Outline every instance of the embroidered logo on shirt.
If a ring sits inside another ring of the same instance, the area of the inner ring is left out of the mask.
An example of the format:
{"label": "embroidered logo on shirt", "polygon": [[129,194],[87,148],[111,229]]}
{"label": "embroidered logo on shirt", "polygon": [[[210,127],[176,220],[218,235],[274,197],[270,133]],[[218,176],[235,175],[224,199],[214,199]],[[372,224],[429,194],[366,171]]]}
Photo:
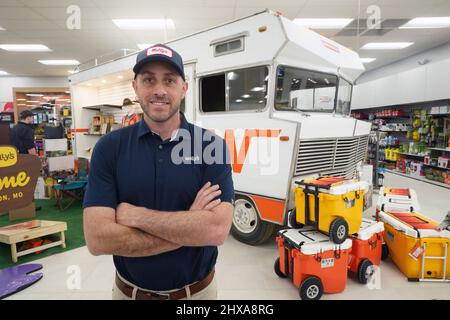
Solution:
{"label": "embroidered logo on shirt", "polygon": [[200,159],[200,157],[198,156],[193,156],[189,157],[185,157],[184,160],[187,161],[199,161]]}

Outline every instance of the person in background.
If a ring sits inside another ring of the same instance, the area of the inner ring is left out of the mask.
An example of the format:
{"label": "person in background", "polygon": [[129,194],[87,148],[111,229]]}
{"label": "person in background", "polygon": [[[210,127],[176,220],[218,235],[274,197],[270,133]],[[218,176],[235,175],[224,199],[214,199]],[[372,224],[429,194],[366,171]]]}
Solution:
{"label": "person in background", "polygon": [[444,219],[436,229],[436,230],[441,231],[445,229],[449,229],[450,231],[450,212],[449,210],[445,218]]}
{"label": "person in background", "polygon": [[38,156],[35,147],[34,134],[33,119],[34,115],[30,110],[25,110],[20,113],[20,120],[14,127],[11,131],[11,144],[15,146],[20,154],[30,154]]}

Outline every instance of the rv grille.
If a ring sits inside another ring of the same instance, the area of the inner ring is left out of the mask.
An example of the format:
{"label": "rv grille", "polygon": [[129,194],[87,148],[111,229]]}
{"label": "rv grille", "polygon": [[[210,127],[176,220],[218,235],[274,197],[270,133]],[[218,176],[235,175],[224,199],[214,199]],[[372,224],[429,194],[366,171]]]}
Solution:
{"label": "rv grille", "polygon": [[324,175],[330,175],[344,177],[351,177],[355,171],[357,163],[364,160],[367,150],[368,136],[360,136],[356,137],[348,137],[328,139],[310,139],[300,140],[294,176],[316,173]]}

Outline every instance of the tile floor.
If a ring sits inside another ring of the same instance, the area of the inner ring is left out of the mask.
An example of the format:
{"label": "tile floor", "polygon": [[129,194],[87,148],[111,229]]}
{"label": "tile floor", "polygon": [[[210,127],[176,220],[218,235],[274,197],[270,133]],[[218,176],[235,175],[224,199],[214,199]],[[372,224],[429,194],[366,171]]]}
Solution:
{"label": "tile floor", "polygon": [[[230,236],[219,250],[219,256],[216,268],[219,291],[219,299],[241,299],[260,300],[299,299],[297,290],[289,280],[278,278],[273,271],[273,265],[277,255],[277,250],[274,238],[262,246],[254,247],[240,243]],[[43,264],[44,277],[39,282],[7,299],[110,299],[114,270],[111,256],[94,257],[90,255],[86,247],[82,247],[68,252],[41,259],[35,262]],[[417,283],[409,282],[389,259],[381,264],[378,281],[371,287],[359,284],[355,279],[349,278],[346,289],[343,293],[330,295],[324,294],[321,300],[339,299],[450,299],[450,283]],[[385,185],[414,188],[418,194],[423,213],[437,220],[441,220],[450,207],[450,190],[419,182],[411,184],[412,180],[391,174],[386,174]],[[373,215],[375,209],[373,207],[364,213],[367,217]],[[72,281],[78,273],[81,280],[78,288],[76,282]],[[374,195],[374,204],[377,202]]]}

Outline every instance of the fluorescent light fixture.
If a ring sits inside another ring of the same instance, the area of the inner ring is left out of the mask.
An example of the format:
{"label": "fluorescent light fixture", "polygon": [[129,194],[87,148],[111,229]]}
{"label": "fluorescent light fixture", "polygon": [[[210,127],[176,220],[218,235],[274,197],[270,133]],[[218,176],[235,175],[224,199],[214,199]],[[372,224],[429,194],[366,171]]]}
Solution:
{"label": "fluorescent light fixture", "polygon": [[256,92],[264,91],[264,87],[255,87],[251,89],[251,91]]}
{"label": "fluorescent light fixture", "polygon": [[5,51],[24,52],[42,52],[53,51],[47,47],[47,46],[39,44],[0,44],[0,49],[7,50]]}
{"label": "fluorescent light fixture", "polygon": [[168,29],[174,29],[175,27],[174,23],[172,19],[166,19],[112,19],[113,23],[118,27],[123,30],[143,30]]}
{"label": "fluorescent light fixture", "polygon": [[19,98],[15,100],[19,101],[26,101],[26,99],[21,98]]}
{"label": "fluorescent light fixture", "polygon": [[80,63],[79,61],[75,60],[39,60],[38,62],[45,65],[59,66],[68,65],[79,65]]}
{"label": "fluorescent light fixture", "polygon": [[239,103],[243,101],[244,100],[238,99],[237,99],[234,101]]}
{"label": "fluorescent light fixture", "polygon": [[92,86],[92,83],[89,83],[86,85],[91,86]]}
{"label": "fluorescent light fixture", "polygon": [[40,103],[40,101],[28,100],[25,102],[30,103]]}
{"label": "fluorescent light fixture", "polygon": [[318,84],[317,83],[316,81],[309,78],[308,77],[308,81],[309,81],[314,84]]}
{"label": "fluorescent light fixture", "polygon": [[304,19],[302,18],[298,18],[292,21],[298,25],[308,28],[317,29],[341,29],[345,27],[353,21],[353,19],[347,18],[327,18],[323,19],[309,18]]}
{"label": "fluorescent light fixture", "polygon": [[26,106],[26,104],[16,104],[19,106]]}
{"label": "fluorescent light fixture", "polygon": [[327,83],[325,84],[329,84],[329,80],[326,78],[324,78],[324,81]]}
{"label": "fluorescent light fixture", "polygon": [[249,98],[252,96],[248,94],[244,94],[246,95],[242,95],[242,98]]}
{"label": "fluorescent light fixture", "polygon": [[8,75],[8,72],[0,70],[0,75]]}
{"label": "fluorescent light fixture", "polygon": [[25,105],[28,107],[35,107],[35,105]]}
{"label": "fluorescent light fixture", "polygon": [[143,50],[148,48],[154,45],[152,44],[137,44],[138,48],[141,50]]}
{"label": "fluorescent light fixture", "polygon": [[124,76],[120,75],[116,78],[121,79],[123,79],[123,77]]}
{"label": "fluorescent light fixture", "polygon": [[5,29],[0,26],[0,31],[5,31]]}
{"label": "fluorescent light fixture", "polygon": [[450,17],[418,17],[413,19],[412,19],[405,24],[399,27],[399,29],[426,28],[443,28],[450,27]]}
{"label": "fluorescent light fixture", "polygon": [[102,82],[103,84],[108,82],[105,80],[101,80],[101,84]]}
{"label": "fluorescent light fixture", "polygon": [[26,94],[27,96],[34,97],[42,97],[45,95],[41,94],[35,94],[29,93],[31,94]]}
{"label": "fluorescent light fixture", "polygon": [[259,101],[257,102],[259,103],[263,103],[265,101],[261,100]]}
{"label": "fluorescent light fixture", "polygon": [[363,63],[370,63],[376,60],[376,58],[360,58],[360,61]]}
{"label": "fluorescent light fixture", "polygon": [[410,46],[415,43],[413,42],[372,42],[364,45],[361,49],[370,50],[396,50],[405,48]]}
{"label": "fluorescent light fixture", "polygon": [[70,74],[74,74],[78,72],[77,70],[68,70],[69,75]]}

